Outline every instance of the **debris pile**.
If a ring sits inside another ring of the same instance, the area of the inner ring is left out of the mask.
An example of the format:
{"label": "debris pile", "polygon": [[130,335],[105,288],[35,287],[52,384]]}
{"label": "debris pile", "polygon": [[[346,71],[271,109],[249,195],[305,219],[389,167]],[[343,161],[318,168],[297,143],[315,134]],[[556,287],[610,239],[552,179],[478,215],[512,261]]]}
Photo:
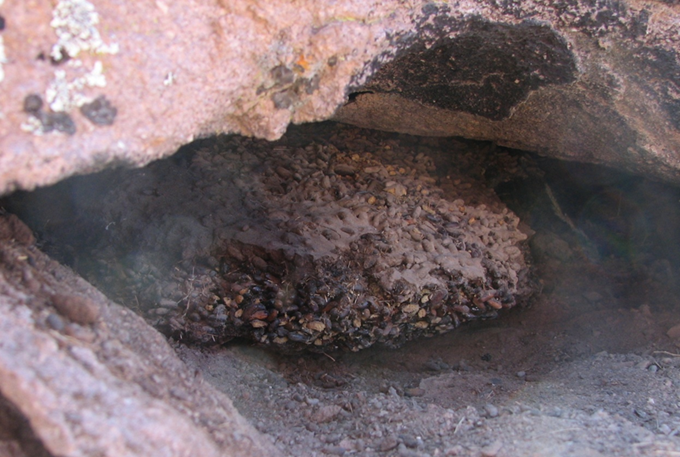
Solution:
{"label": "debris pile", "polygon": [[273,143],[236,136],[201,142],[194,151],[134,172],[118,173],[115,188],[102,198],[93,198],[87,210],[88,217],[99,218],[106,227],[95,232],[101,237],[94,252],[99,266],[86,274],[105,291],[127,290],[127,296],[113,297],[144,313],[155,326],[189,343],[223,342],[239,336],[283,350],[306,348],[320,351],[367,348],[377,342],[395,347],[410,339],[447,332],[468,320],[493,317],[530,295],[532,288],[524,252],[527,235],[518,229],[519,218],[506,208],[491,190],[459,171],[475,152],[452,140],[425,139],[335,126],[317,137],[301,130]]}

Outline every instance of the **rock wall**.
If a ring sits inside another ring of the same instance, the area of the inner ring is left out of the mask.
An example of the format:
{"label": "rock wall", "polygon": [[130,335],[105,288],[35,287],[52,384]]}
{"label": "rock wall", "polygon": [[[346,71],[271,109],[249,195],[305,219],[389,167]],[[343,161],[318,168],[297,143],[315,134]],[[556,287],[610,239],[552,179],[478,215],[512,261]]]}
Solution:
{"label": "rock wall", "polygon": [[206,0],[123,2],[72,0],[3,0],[0,9],[0,194],[50,184],[73,174],[90,172],[112,165],[141,165],[174,152],[178,146],[195,138],[219,132],[234,132],[270,139],[279,138],[289,124],[332,118],[364,126],[430,135],[462,135],[565,158],[611,164],[672,181],[679,182],[680,116],[679,7],[676,2],[611,1],[525,2],[487,0],[450,2],[345,0],[329,3],[307,0],[291,3]]}
{"label": "rock wall", "polygon": [[142,318],[112,302],[69,269],[60,265],[35,248],[32,232],[13,215],[0,215],[0,329],[4,336],[0,344],[0,455],[33,456],[277,456],[279,452],[241,417],[228,398],[203,381],[201,375],[190,371],[177,357],[164,338],[145,323]]}

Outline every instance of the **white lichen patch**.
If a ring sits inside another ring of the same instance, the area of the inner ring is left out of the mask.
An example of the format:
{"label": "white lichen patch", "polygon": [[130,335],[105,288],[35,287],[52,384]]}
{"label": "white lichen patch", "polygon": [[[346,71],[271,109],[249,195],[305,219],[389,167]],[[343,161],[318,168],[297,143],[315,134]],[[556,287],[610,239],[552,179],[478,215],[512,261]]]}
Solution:
{"label": "white lichen patch", "polygon": [[77,56],[82,51],[92,51],[96,53],[103,53],[114,54],[118,52],[119,48],[117,43],[105,44],[96,26],[99,22],[99,16],[90,2],[83,0],[60,0],[53,12],[53,18],[50,24],[55,30],[59,41],[52,47],[51,56],[58,60],[63,58],[62,53],[64,52],[72,58]]}
{"label": "white lichen patch", "polygon": [[101,62],[97,61],[91,71],[71,81],[68,81],[64,70],[59,70],[55,71],[55,79],[51,82],[46,91],[46,100],[52,110],[56,112],[68,112],[74,107],[79,107],[86,103],[89,103],[92,99],[84,95],[81,91],[87,87],[106,87],[106,79],[103,73],[103,66]]}
{"label": "white lichen patch", "polygon": [[22,131],[34,134],[35,135],[40,136],[44,134],[44,130],[41,121],[37,118],[33,116],[29,116],[27,120],[23,123],[22,123],[20,127]]}

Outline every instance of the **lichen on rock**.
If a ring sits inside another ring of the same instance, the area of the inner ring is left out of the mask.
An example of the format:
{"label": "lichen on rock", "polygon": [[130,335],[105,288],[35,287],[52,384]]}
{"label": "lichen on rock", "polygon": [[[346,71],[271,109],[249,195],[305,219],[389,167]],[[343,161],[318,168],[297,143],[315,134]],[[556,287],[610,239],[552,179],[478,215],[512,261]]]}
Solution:
{"label": "lichen on rock", "polygon": [[82,51],[93,51],[97,53],[103,53],[116,54],[119,49],[117,43],[105,44],[96,26],[99,22],[99,16],[91,3],[85,0],[60,0],[53,12],[53,18],[50,24],[55,30],[59,40],[52,46],[51,55],[53,59],[60,60],[64,58],[62,50],[70,57],[75,57]]}

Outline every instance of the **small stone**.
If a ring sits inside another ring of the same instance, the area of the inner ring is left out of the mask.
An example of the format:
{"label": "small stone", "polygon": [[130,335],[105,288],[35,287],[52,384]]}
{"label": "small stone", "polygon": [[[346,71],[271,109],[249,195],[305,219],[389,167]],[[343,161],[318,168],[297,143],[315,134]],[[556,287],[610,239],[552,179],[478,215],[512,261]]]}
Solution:
{"label": "small stone", "polygon": [[337,405],[327,405],[323,406],[310,417],[314,422],[319,424],[329,422],[335,418],[340,412],[342,408]]}
{"label": "small stone", "polygon": [[401,435],[399,436],[405,446],[412,449],[418,448],[422,442],[422,438],[421,440],[420,437],[415,437],[411,435]]}
{"label": "small stone", "polygon": [[483,407],[486,412],[488,417],[490,418],[494,418],[498,416],[499,412],[497,407],[491,404],[487,404]]}
{"label": "small stone", "polygon": [[293,172],[286,168],[282,166],[278,166],[275,171],[282,178],[286,180],[291,178],[293,174]]}
{"label": "small stone", "polygon": [[309,329],[315,331],[320,332],[324,331],[326,326],[323,322],[317,321],[311,321],[304,325]]}
{"label": "small stone", "polygon": [[377,450],[381,452],[387,452],[396,448],[399,443],[397,438],[393,435],[390,435],[382,439],[378,444]]}
{"label": "small stone", "polygon": [[352,176],[356,174],[356,170],[351,166],[346,164],[339,164],[335,166],[334,171],[337,174],[341,176]]}
{"label": "small stone", "polygon": [[268,265],[266,261],[260,257],[256,256],[252,257],[252,262],[253,266],[261,270],[266,270]]}
{"label": "small stone", "polygon": [[268,323],[264,321],[256,319],[255,319],[250,322],[250,323],[253,328],[263,328],[268,326]]}
{"label": "small stone", "polygon": [[353,441],[347,438],[343,438],[338,444],[339,446],[345,450],[352,450],[356,447],[355,446]]}
{"label": "small stone", "polygon": [[80,296],[56,294],[52,296],[52,303],[59,313],[68,318],[72,321],[79,324],[86,325],[94,323],[99,317],[99,308],[92,300]]}
{"label": "small stone", "polygon": [[668,337],[674,340],[680,339],[680,324],[677,324],[669,329],[666,333]]}
{"label": "small stone", "polygon": [[420,308],[420,306],[416,304],[410,304],[403,306],[401,309],[401,311],[407,314],[413,314],[417,312]]}
{"label": "small stone", "polygon": [[503,445],[502,441],[498,440],[497,440],[492,443],[486,446],[480,450],[482,456],[485,457],[495,457],[498,453],[502,447]]}

